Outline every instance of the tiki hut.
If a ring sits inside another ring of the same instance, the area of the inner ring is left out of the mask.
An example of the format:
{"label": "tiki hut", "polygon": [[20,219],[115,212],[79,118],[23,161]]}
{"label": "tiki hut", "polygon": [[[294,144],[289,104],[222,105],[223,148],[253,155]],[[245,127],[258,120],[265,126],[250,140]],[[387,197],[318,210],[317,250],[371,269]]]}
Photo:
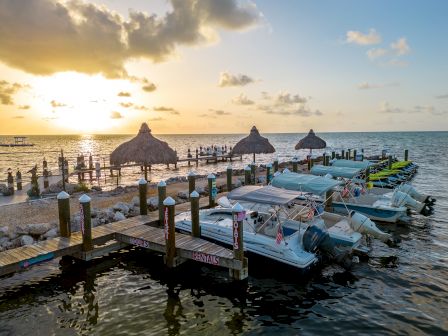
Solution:
{"label": "tiki hut", "polygon": [[110,161],[111,165],[120,166],[118,165],[129,163],[137,163],[143,166],[145,170],[145,179],[147,179],[147,167],[153,164],[177,164],[177,156],[174,150],[170,148],[166,142],[159,140],[152,135],[150,129],[146,123],[143,123],[136,137],[118,146],[110,155]]}
{"label": "tiki hut", "polygon": [[295,148],[296,150],[303,149],[310,149],[310,153],[312,153],[312,149],[322,149],[326,147],[326,142],[322,139],[320,137],[316,136],[313,130],[311,129],[308,134],[308,135],[303,138],[296,144]]}
{"label": "tiki hut", "polygon": [[259,132],[255,126],[253,126],[248,136],[240,140],[234,147],[231,154],[253,154],[253,162],[255,162],[255,154],[261,154],[274,153],[275,149],[270,143],[268,139],[261,136]]}

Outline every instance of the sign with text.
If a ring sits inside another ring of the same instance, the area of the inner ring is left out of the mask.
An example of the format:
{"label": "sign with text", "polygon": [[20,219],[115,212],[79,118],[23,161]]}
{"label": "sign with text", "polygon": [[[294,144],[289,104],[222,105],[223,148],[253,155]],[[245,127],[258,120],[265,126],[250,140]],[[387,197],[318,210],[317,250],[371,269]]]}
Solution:
{"label": "sign with text", "polygon": [[165,240],[168,240],[169,236],[169,226],[168,222],[169,212],[168,207],[165,207],[164,214],[164,230]]}
{"label": "sign with text", "polygon": [[238,220],[239,216],[241,213],[235,213],[233,217],[233,247],[235,250],[239,248],[238,237],[239,237],[238,230],[239,224]]}
{"label": "sign with text", "polygon": [[219,265],[219,258],[220,257],[201,252],[193,252],[192,254],[192,258],[193,260],[201,262],[206,263],[213,265]]}

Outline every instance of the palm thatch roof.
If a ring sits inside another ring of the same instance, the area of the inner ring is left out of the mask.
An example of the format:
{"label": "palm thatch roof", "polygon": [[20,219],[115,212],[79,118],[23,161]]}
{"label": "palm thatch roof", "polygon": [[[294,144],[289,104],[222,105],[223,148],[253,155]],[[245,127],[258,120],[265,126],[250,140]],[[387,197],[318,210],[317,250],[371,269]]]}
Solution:
{"label": "palm thatch roof", "polygon": [[270,153],[274,153],[275,149],[270,143],[268,139],[260,135],[259,132],[255,126],[253,126],[248,136],[240,140],[234,147],[232,151],[233,154],[254,154],[254,162],[255,160],[255,154],[259,154],[263,153],[265,154]]}
{"label": "palm thatch roof", "polygon": [[175,151],[169,147],[169,146],[166,142],[159,140],[152,135],[150,129],[146,123],[143,123],[136,137],[118,146],[110,155],[110,163],[113,165],[119,165],[133,162],[138,163],[143,165],[176,163],[177,159]]}
{"label": "palm thatch roof", "polygon": [[295,147],[296,150],[303,149],[322,149],[326,147],[326,142],[322,139],[320,137],[316,136],[313,130],[311,129],[308,134],[307,136],[306,136],[297,143]]}

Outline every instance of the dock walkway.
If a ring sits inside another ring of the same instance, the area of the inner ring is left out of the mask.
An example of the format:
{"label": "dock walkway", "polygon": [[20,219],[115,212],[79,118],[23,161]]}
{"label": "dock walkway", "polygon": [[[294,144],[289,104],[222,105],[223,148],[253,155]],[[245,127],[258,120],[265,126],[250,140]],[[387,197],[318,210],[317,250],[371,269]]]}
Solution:
{"label": "dock walkway", "polygon": [[[153,227],[146,225],[158,219],[157,213],[145,216],[141,215],[116,222],[92,228],[92,240],[95,247],[92,251],[84,252],[83,247],[82,232],[75,232],[69,238],[59,237],[34,244],[0,252],[0,276],[22,270],[39,263],[63,256],[73,256],[83,260],[87,260],[104,255],[110,252],[124,247],[128,245],[134,245],[165,254],[165,243],[164,232],[162,228]],[[188,259],[237,270],[243,269],[242,261],[234,260],[232,251],[205,240],[176,232],[176,257],[181,261]]]}

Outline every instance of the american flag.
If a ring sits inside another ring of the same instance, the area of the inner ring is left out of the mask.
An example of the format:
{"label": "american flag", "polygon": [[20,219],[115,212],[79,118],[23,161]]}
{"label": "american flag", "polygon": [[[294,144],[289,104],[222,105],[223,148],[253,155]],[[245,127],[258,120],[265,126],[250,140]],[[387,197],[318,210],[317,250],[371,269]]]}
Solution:
{"label": "american flag", "polygon": [[279,244],[280,244],[283,238],[283,234],[281,224],[279,224],[278,227],[278,229],[276,237],[276,243]]}

